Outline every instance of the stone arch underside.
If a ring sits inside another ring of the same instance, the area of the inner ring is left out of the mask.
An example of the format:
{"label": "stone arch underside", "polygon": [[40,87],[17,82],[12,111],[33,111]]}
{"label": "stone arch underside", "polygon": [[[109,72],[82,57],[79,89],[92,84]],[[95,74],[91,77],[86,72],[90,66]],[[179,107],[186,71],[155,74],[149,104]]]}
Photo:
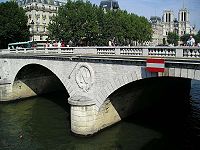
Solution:
{"label": "stone arch underside", "polygon": [[65,91],[67,94],[68,92],[66,86],[58,76],[59,75],[57,75],[47,67],[43,65],[39,64],[27,64],[22,67],[16,72],[15,73],[12,84],[12,99],[18,99],[30,97],[53,92],[60,91]]}

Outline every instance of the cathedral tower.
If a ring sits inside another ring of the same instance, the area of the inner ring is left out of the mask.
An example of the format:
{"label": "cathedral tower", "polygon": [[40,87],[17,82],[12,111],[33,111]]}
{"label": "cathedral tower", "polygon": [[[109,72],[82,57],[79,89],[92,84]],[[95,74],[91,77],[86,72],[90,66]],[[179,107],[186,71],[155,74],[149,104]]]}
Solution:
{"label": "cathedral tower", "polygon": [[189,11],[185,8],[181,9],[180,8],[178,16],[179,28],[179,35],[190,34],[190,30],[189,15]]}
{"label": "cathedral tower", "polygon": [[163,19],[162,17],[163,23],[163,32],[164,36],[167,36],[169,32],[173,32],[174,28],[174,14],[172,10],[165,10],[163,13]]}

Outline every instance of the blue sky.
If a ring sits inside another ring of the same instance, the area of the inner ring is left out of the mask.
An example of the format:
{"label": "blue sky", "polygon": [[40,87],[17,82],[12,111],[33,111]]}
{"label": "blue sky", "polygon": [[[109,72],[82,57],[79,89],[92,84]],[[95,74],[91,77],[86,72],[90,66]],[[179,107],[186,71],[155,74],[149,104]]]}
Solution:
{"label": "blue sky", "polygon": [[[144,16],[149,19],[151,17],[149,16],[154,16],[156,15],[162,18],[163,10],[168,10],[170,9],[174,11],[174,14],[177,19],[178,17],[178,13],[179,9],[183,8],[183,4],[189,10],[190,14],[190,21],[191,25],[194,25],[195,24],[197,29],[200,30],[200,0],[118,0],[118,2],[120,6],[121,9],[126,10],[129,12],[131,12],[141,16]],[[90,0],[91,2],[100,5],[98,4],[102,1],[100,0]]]}
{"label": "blue sky", "polygon": [[[190,21],[191,25],[196,25],[196,27],[199,31],[200,29],[200,0],[118,0],[118,2],[120,6],[121,9],[126,10],[129,12],[131,12],[141,16],[144,16],[149,19],[151,17],[149,16],[154,16],[156,15],[162,17],[163,10],[168,10],[170,9],[174,11],[175,18],[176,17],[178,17],[178,10],[181,8],[183,8],[183,4],[189,10],[190,14]],[[101,0],[90,0],[90,2],[99,5],[101,1]],[[0,0],[0,2],[4,2],[7,0]],[[61,0],[64,1],[66,0]]]}

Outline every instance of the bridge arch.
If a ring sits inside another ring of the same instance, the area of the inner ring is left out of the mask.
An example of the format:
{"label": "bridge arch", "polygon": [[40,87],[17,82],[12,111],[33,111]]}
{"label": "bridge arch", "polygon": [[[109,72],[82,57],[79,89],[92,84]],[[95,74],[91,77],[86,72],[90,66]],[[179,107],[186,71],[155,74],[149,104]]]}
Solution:
{"label": "bridge arch", "polygon": [[127,74],[127,73],[109,80],[105,86],[101,88],[97,94],[96,103],[99,109],[109,96],[111,94],[118,89],[123,86],[135,81],[147,78],[158,77],[156,78],[165,77],[170,77],[187,79],[194,80],[199,80],[200,82],[200,70],[196,69],[192,69],[176,68],[166,68],[166,71],[163,73],[151,73],[147,71],[146,70],[145,68],[141,68],[140,71],[135,71],[132,73]]}
{"label": "bridge arch", "polygon": [[[183,108],[181,105],[184,101],[184,107],[187,102],[189,103],[188,99],[190,92],[190,79],[186,78],[176,77],[165,77],[153,78],[149,78],[139,79],[131,82],[127,82],[125,85],[125,81],[122,86],[114,91],[109,95],[105,99],[100,107],[98,111],[97,120],[103,120],[102,122],[98,122],[100,127],[111,124],[115,123],[133,114],[141,111],[145,111],[151,109],[155,107],[164,112],[162,113],[169,112],[169,114],[171,110],[176,109],[174,103],[180,104],[180,106],[177,110]],[[188,97],[185,99],[177,99],[173,98],[174,94],[176,98],[180,96],[182,97]],[[158,108],[158,106],[162,106],[163,109]],[[163,100],[160,100],[161,96],[163,96]]]}
{"label": "bridge arch", "polygon": [[100,109],[100,107],[105,101],[108,96],[121,87],[127,84],[141,79],[141,76],[137,74],[136,70],[135,72],[132,73],[119,76],[115,77],[117,78],[112,79],[109,81],[107,83],[99,92],[97,95],[97,105]]}
{"label": "bridge arch", "polygon": [[68,92],[65,82],[60,78],[60,74],[57,74],[53,71],[47,66],[40,64],[34,63],[30,63],[32,64],[27,64],[17,69],[17,70],[13,76],[12,83],[13,99],[17,99],[29,97],[58,91],[65,91],[67,94]]}

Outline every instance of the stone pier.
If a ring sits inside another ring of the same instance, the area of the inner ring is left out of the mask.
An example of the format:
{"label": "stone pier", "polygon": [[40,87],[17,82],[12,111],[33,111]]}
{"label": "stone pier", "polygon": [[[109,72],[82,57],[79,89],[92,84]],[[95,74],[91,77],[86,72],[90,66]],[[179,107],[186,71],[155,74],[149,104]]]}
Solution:
{"label": "stone pier", "polygon": [[121,120],[120,116],[119,115],[115,109],[112,104],[109,100],[107,100],[98,111],[95,105],[85,106],[79,106],[71,105],[71,129],[74,133],[82,135],[88,135],[93,134],[99,131],[100,130],[105,128]]}
{"label": "stone pier", "polygon": [[12,99],[12,85],[9,83],[0,83],[0,101],[8,101]]}

